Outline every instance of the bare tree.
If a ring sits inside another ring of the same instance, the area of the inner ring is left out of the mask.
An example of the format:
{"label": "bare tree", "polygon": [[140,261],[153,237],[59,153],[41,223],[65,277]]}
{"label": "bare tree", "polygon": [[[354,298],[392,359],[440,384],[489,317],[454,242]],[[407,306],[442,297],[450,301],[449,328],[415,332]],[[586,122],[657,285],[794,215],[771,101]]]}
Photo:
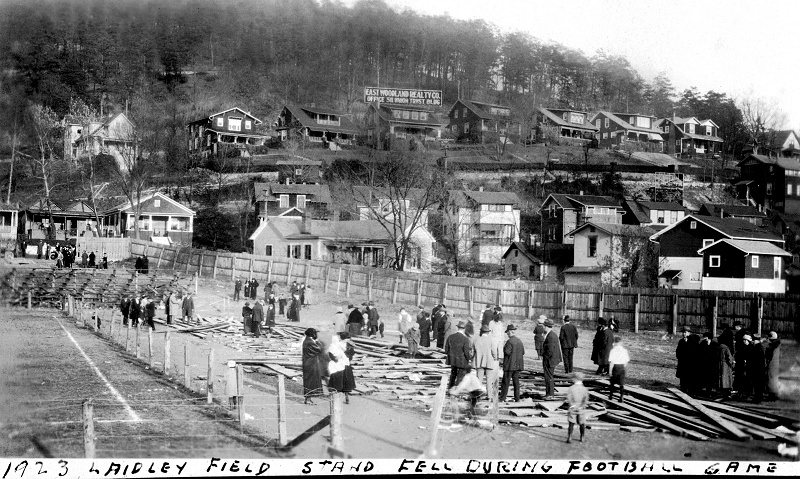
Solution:
{"label": "bare tree", "polygon": [[658,265],[659,257],[656,245],[648,240],[650,231],[644,231],[640,228],[629,226],[624,226],[611,237],[609,254],[598,257],[598,264],[604,269],[600,279],[605,285],[618,286],[654,287],[658,272]]}
{"label": "bare tree", "polygon": [[57,174],[64,169],[62,158],[58,156],[60,152],[58,148],[60,144],[59,140],[62,129],[56,113],[48,107],[37,104],[31,104],[27,110],[27,123],[38,154],[30,157],[35,178],[41,180],[44,197],[44,202],[47,209],[49,218],[48,237],[52,239],[54,234],[54,222],[52,210],[52,193],[57,185],[55,179]]}
{"label": "bare tree", "polygon": [[376,159],[368,164],[366,171],[359,174],[345,170],[336,172],[333,189],[354,199],[352,208],[354,215],[363,215],[368,219],[376,220],[389,235],[393,244],[394,257],[389,258],[389,266],[396,270],[403,271],[413,249],[421,247],[415,243],[414,237],[419,229],[426,226],[428,212],[441,202],[445,197],[451,176],[448,172],[429,163],[421,155],[410,152],[392,151],[378,154]]}
{"label": "bare tree", "polygon": [[771,137],[775,131],[781,129],[785,124],[787,120],[786,114],[781,110],[776,100],[770,100],[750,96],[746,96],[736,101],[737,106],[741,112],[744,129],[752,146],[754,154],[758,154],[760,146],[769,146],[773,140]]}

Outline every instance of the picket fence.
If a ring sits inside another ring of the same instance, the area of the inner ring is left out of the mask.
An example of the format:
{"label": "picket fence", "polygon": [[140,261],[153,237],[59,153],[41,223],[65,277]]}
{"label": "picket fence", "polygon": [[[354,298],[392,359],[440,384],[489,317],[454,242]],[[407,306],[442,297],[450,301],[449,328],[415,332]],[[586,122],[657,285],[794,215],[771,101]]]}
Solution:
{"label": "picket fence", "polygon": [[274,281],[284,284],[294,281],[303,282],[320,292],[331,293],[355,300],[387,301],[406,306],[444,304],[458,315],[465,313],[477,319],[485,304],[500,305],[506,318],[535,318],[542,314],[553,319],[568,315],[580,326],[593,327],[599,317],[616,319],[624,331],[659,330],[674,333],[684,326],[715,333],[721,325],[741,321],[745,327],[760,332],[773,330],[781,334],[795,334],[798,296],[728,292],[635,288],[599,288],[573,287],[535,282],[482,279],[402,272],[356,265],[203,250],[130,239],[130,254],[136,256],[147,255],[151,268],[166,269],[217,279],[254,278],[261,284]]}

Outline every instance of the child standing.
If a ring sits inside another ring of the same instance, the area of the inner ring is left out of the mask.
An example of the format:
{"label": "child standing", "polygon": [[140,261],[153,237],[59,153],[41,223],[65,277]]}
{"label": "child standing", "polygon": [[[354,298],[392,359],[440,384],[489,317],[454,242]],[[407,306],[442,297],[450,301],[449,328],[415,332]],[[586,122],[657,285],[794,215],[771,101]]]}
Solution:
{"label": "child standing", "polygon": [[415,358],[417,353],[420,340],[419,323],[414,322],[405,334],[406,340],[407,338],[409,358]]}
{"label": "child standing", "polygon": [[589,396],[587,388],[583,384],[583,374],[577,371],[573,376],[573,385],[567,391],[567,399],[569,407],[568,412],[568,435],[566,443],[571,443],[571,437],[573,433],[575,423],[579,424],[580,434],[580,441],[583,442],[585,431],[585,409],[588,404]]}
{"label": "child standing", "polygon": [[609,359],[609,364],[611,371],[609,401],[613,399],[614,383],[619,385],[619,400],[622,404],[624,393],[624,385],[626,374],[626,365],[630,362],[630,358],[627,349],[625,349],[622,337],[618,336],[614,338],[614,345],[610,352]]}
{"label": "child standing", "polygon": [[225,387],[226,395],[229,399],[229,410],[236,410],[238,403],[238,397],[240,396],[238,388],[238,383],[236,371],[236,361],[228,361],[227,363],[228,369],[226,370],[225,377],[226,382]]}

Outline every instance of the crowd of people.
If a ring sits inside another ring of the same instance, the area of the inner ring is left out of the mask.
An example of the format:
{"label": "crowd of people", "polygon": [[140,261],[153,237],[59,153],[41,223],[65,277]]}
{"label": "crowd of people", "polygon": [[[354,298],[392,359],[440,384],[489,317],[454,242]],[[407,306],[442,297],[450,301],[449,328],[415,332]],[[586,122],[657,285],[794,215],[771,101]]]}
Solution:
{"label": "crowd of people", "polygon": [[742,323],[738,321],[733,323],[733,328],[727,325],[722,325],[722,332],[715,339],[710,332],[705,332],[701,335],[693,334],[690,327],[684,327],[676,350],[677,366],[676,376],[679,380],[681,390],[693,396],[733,398],[741,401],[750,400],[755,403],[759,403],[766,399],[775,399],[777,392],[781,342],[776,332],[772,331],[762,337],[744,329]]}
{"label": "crowd of people", "polygon": [[155,331],[155,317],[157,308],[163,303],[166,315],[166,324],[171,325],[175,316],[182,318],[186,322],[194,322],[194,304],[193,293],[185,292],[181,295],[176,291],[168,291],[164,297],[148,296],[140,294],[121,298],[119,308],[122,315],[123,326],[131,325],[133,327],[138,327],[140,322]]}
{"label": "crowd of people", "polygon": [[[56,243],[54,247],[43,241],[39,241],[37,245],[37,259],[41,260],[42,258],[53,261],[57,269],[87,268],[108,269],[108,259],[105,253],[98,263],[95,251],[88,252],[85,250],[79,254],[77,248],[69,244],[64,244]],[[26,255],[27,244],[23,243],[22,248],[24,258]]]}

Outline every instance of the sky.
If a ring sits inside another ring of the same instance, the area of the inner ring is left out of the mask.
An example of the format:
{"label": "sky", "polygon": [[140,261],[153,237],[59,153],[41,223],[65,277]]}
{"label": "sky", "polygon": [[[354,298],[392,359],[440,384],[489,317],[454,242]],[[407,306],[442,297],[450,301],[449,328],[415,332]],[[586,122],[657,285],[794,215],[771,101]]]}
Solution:
{"label": "sky", "polygon": [[678,93],[689,87],[696,87],[702,93],[712,90],[725,93],[734,98],[761,98],[778,106],[786,115],[787,123],[784,128],[800,129],[800,0],[658,0],[548,0],[385,0],[396,10],[411,9],[421,14],[436,15],[446,14],[455,19],[482,19],[497,26],[502,32],[523,31],[542,40],[550,40],[582,51],[590,57],[600,48],[611,54],[623,55],[646,80],[650,81],[660,72],[666,72]]}

